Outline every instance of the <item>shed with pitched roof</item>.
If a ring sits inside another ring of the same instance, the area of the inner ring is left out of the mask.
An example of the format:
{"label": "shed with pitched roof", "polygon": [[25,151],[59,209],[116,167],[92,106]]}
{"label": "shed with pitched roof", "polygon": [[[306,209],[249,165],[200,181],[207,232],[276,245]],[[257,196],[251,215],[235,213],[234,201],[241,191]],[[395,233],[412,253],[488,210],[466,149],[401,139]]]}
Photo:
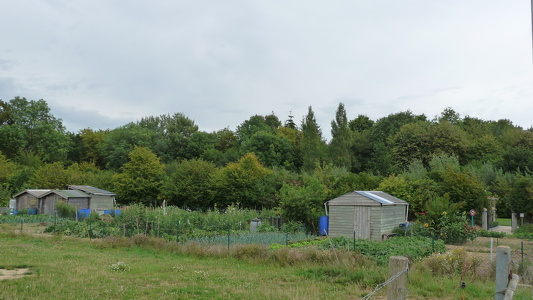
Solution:
{"label": "shed with pitched roof", "polygon": [[408,211],[408,203],[405,201],[383,192],[379,191],[353,191],[328,201],[326,203],[329,210],[329,236],[336,237],[342,236],[359,239],[367,239],[380,241],[386,238],[392,234],[393,229],[398,227],[402,223],[407,221]]}
{"label": "shed with pitched roof", "polygon": [[39,199],[39,213],[46,214],[54,214],[56,210],[56,205],[58,201],[70,204],[77,208],[77,210],[84,209],[88,209],[91,196],[81,191],[75,190],[52,190],[42,195]]}
{"label": "shed with pitched roof", "polygon": [[34,210],[38,210],[39,198],[44,194],[50,191],[49,189],[27,189],[13,196],[15,200],[15,206],[14,210],[21,212],[30,209]]}

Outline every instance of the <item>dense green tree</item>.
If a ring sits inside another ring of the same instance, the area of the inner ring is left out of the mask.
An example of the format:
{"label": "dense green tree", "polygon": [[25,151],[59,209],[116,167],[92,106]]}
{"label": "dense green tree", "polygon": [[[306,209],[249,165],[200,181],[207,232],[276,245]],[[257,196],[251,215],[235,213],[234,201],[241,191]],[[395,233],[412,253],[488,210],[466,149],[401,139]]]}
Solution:
{"label": "dense green tree", "polygon": [[289,140],[282,136],[263,131],[259,131],[251,136],[250,138],[243,143],[241,150],[245,153],[254,152],[262,164],[268,167],[282,166],[289,167],[294,166],[294,161],[292,145]]}
{"label": "dense green tree", "polygon": [[321,215],[325,214],[324,207],[324,203],[327,199],[327,188],[314,177],[305,177],[301,182],[295,183],[288,183],[284,184],[280,191],[280,204],[282,209],[283,215],[287,220],[301,222],[307,227],[309,231],[316,233],[317,229],[318,220]]}
{"label": "dense green tree", "polygon": [[427,203],[439,196],[439,189],[438,184],[429,178],[425,177],[414,179],[409,179],[409,177],[405,175],[391,175],[380,182],[378,189],[394,196],[408,202],[409,204],[409,213],[412,218],[420,213],[425,212]]}
{"label": "dense green tree", "polygon": [[273,133],[275,132],[277,122],[274,121],[271,117],[268,122],[264,116],[258,115],[254,115],[239,125],[236,130],[236,135],[239,141],[242,142],[252,137],[256,132],[263,131]]}
{"label": "dense green tree", "polygon": [[217,169],[215,164],[199,159],[193,159],[189,160],[185,160],[179,163],[175,162],[167,166],[167,176],[164,181],[162,190],[163,198],[167,200],[168,204],[194,209],[211,207],[214,203],[212,200],[210,190],[212,178]]}
{"label": "dense green tree", "polygon": [[311,171],[318,167],[321,163],[324,157],[325,142],[322,137],[322,133],[320,128],[315,118],[314,113],[311,106],[309,106],[308,113],[305,117],[302,122],[302,133],[303,135],[301,144],[302,166],[302,171]]}
{"label": "dense green tree", "polygon": [[47,162],[64,161],[69,151],[69,139],[65,133],[65,129],[61,120],[54,117],[51,113],[47,103],[43,100],[36,101],[18,97],[16,97],[8,102],[8,109],[2,108],[3,119],[8,118],[0,128],[0,151],[9,158],[14,158],[26,153],[34,152],[38,154]]}
{"label": "dense green tree", "polygon": [[510,205],[512,212],[519,213],[524,213],[527,220],[533,220],[533,178],[530,176],[519,175],[514,181],[511,186],[510,192],[506,198]]}
{"label": "dense green tree", "polygon": [[533,149],[529,149],[524,147],[513,147],[504,152],[498,165],[500,167],[507,172],[513,172],[517,171],[526,174],[532,174],[533,170]]}
{"label": "dense green tree", "polygon": [[192,135],[198,131],[198,127],[193,120],[190,119],[181,113],[176,113],[172,115],[168,114],[154,117],[147,117],[142,119],[137,123],[141,127],[150,130],[152,133],[151,137],[152,137],[150,148],[155,153],[166,163],[178,158],[191,158],[194,156],[187,153],[187,146]]}
{"label": "dense green tree", "polygon": [[456,203],[463,209],[466,210],[474,209],[478,211],[482,211],[482,209],[488,207],[487,196],[483,183],[474,175],[469,173],[459,172],[452,169],[448,169],[440,173],[436,182],[439,184],[439,193],[442,195],[448,195],[451,202]]}
{"label": "dense green tree", "polygon": [[263,207],[271,208],[277,204],[274,201],[275,190],[272,184],[271,178],[273,174],[273,171],[264,167],[260,162],[256,155],[252,153],[248,153],[235,163],[230,163],[214,174],[212,187],[213,197],[216,204],[224,207],[233,204],[237,204],[246,208],[254,208],[259,209]]}
{"label": "dense green tree", "polygon": [[350,129],[354,132],[362,132],[371,129],[375,122],[365,115],[358,115],[358,117],[350,121],[348,125]]}
{"label": "dense green tree", "polygon": [[390,138],[389,142],[391,146],[393,155],[396,165],[402,169],[409,165],[412,161],[419,160],[427,163],[430,150],[429,148],[430,140],[428,129],[425,124],[415,123],[410,123],[401,127],[397,133]]}
{"label": "dense green tree", "polygon": [[329,153],[331,162],[335,165],[339,167],[344,167],[351,170],[352,164],[350,152],[351,146],[351,133],[350,129],[348,125],[348,120],[346,115],[346,111],[343,103],[340,103],[336,112],[335,119],[331,123],[331,130],[332,138],[329,145]]}
{"label": "dense green tree", "polygon": [[37,189],[66,189],[69,184],[68,175],[63,165],[59,161],[54,163],[47,163],[43,165],[36,169],[31,178],[29,183],[32,188]]}
{"label": "dense green tree", "polygon": [[0,126],[5,125],[7,125],[9,120],[9,104],[5,102],[0,99]]}
{"label": "dense green tree", "polygon": [[0,206],[6,206],[7,202],[11,197],[13,192],[10,188],[8,180],[15,174],[17,166],[4,155],[0,151]]}
{"label": "dense green tree", "polygon": [[391,114],[385,117],[378,119],[374,125],[371,129],[371,135],[372,139],[379,142],[383,142],[400,130],[401,127],[406,124],[418,122],[427,122],[426,116],[422,115],[414,115],[409,109],[408,111]]}
{"label": "dense green tree", "polygon": [[140,126],[134,123],[129,123],[125,125],[115,128],[105,135],[104,141],[97,146],[106,168],[117,171],[128,161],[128,156],[137,146],[151,148],[154,134],[152,130]]}
{"label": "dense green tree", "polygon": [[186,147],[186,151],[184,151],[184,158],[189,159],[197,158],[201,158],[206,151],[210,151],[215,149],[217,142],[217,138],[216,133],[209,133],[201,131],[197,131],[191,135],[189,139]]}
{"label": "dense green tree", "polygon": [[398,168],[395,163],[391,147],[384,142],[377,142],[373,144],[372,155],[369,160],[367,164],[368,166],[368,170],[365,170],[381,176],[387,176],[393,173],[398,173]]}
{"label": "dense green tree", "polygon": [[440,115],[435,118],[437,123],[446,122],[455,125],[459,125],[461,121],[462,121],[459,113],[454,110],[450,107],[446,107]]}
{"label": "dense green tree", "polygon": [[120,172],[113,177],[118,201],[122,204],[140,203],[147,205],[151,205],[157,201],[161,191],[160,190],[164,173],[164,166],[159,159],[151,150],[146,147],[135,146],[128,156],[129,160],[120,168]]}
{"label": "dense green tree", "polygon": [[465,163],[466,154],[469,146],[465,133],[457,126],[455,126],[449,122],[445,121],[442,121],[437,124],[430,127],[429,131],[431,154],[436,155],[448,154],[457,156],[461,162]]}

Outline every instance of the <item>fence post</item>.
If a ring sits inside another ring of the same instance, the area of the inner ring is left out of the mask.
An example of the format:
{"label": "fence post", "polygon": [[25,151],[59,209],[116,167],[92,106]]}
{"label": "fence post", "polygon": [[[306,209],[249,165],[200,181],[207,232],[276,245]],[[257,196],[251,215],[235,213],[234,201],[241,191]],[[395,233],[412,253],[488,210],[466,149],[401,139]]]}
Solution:
{"label": "fence post", "polygon": [[21,219],[21,228],[20,231],[22,235],[23,230],[23,226],[24,220],[22,216]]}
{"label": "fence post", "polygon": [[356,231],[354,231],[354,235],[353,239],[354,239],[353,245],[354,247],[354,252],[356,249]]}
{"label": "fence post", "polygon": [[407,272],[409,261],[407,257],[399,256],[391,256],[389,259],[389,277],[391,278],[399,276],[393,280],[392,280],[387,290],[387,299],[405,299],[408,293],[407,288]]}
{"label": "fence post", "polygon": [[230,236],[231,224],[228,224],[228,257],[230,254]]}
{"label": "fence post", "polygon": [[176,224],[176,242],[179,242],[179,219]]}
{"label": "fence post", "polygon": [[90,217],[88,221],[89,223],[89,232],[88,232],[90,240],[92,240],[92,223]]}
{"label": "fence post", "polygon": [[508,275],[509,277],[509,270],[508,268],[510,260],[510,247],[506,246],[497,246],[496,267],[496,285],[495,300],[504,300],[506,290],[509,280]]}

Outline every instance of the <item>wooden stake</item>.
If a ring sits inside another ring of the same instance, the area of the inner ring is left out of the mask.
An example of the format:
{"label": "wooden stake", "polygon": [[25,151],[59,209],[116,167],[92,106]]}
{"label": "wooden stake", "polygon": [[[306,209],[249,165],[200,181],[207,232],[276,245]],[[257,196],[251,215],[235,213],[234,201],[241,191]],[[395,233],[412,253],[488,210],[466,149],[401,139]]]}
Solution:
{"label": "wooden stake", "polygon": [[[401,256],[391,256],[389,259],[389,278],[397,276],[388,286],[387,295],[387,299],[405,299],[408,293],[407,286],[407,271],[409,262],[408,258]],[[397,275],[401,273],[401,275]]]}

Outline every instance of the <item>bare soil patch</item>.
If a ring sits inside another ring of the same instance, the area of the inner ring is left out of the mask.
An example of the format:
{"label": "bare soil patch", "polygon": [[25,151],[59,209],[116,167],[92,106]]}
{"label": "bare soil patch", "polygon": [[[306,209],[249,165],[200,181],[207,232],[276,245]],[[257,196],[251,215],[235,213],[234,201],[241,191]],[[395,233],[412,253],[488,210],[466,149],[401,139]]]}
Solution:
{"label": "bare soil patch", "polygon": [[4,280],[17,279],[21,278],[25,276],[28,276],[33,274],[29,268],[21,268],[19,269],[14,269],[10,270],[6,269],[0,269],[0,280]]}

